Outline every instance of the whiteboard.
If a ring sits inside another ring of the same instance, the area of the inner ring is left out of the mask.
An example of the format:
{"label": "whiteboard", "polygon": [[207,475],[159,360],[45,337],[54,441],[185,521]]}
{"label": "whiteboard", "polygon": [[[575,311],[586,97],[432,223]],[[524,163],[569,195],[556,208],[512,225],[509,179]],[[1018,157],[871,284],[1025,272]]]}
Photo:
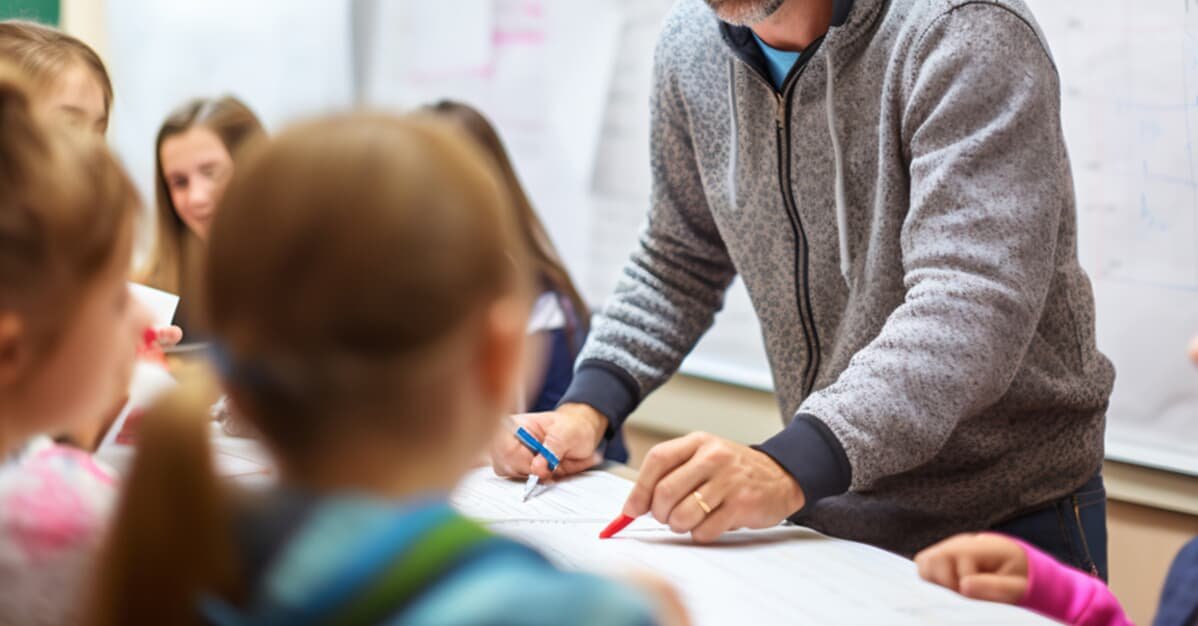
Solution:
{"label": "whiteboard", "polygon": [[1192,143],[1198,136],[1198,9],[1194,1],[1136,0],[1027,0],[1046,34],[1062,78],[1063,121],[1077,189],[1080,256],[1095,286],[1099,347],[1117,366],[1116,386],[1108,413],[1107,458],[1198,475],[1198,375],[1185,356],[1189,338],[1198,332],[1198,169]]}
{"label": "whiteboard", "polygon": [[[362,93],[367,104],[405,110],[446,97],[468,102],[486,113],[502,135],[523,183],[579,287],[590,302],[599,304],[611,293],[647,214],[650,190],[649,141],[649,107],[653,53],[660,27],[673,0],[450,0],[451,10],[429,9],[421,0],[374,0],[368,9],[371,13]],[[683,365],[684,372],[766,390],[773,389],[759,325],[740,280],[733,285],[717,321]]]}

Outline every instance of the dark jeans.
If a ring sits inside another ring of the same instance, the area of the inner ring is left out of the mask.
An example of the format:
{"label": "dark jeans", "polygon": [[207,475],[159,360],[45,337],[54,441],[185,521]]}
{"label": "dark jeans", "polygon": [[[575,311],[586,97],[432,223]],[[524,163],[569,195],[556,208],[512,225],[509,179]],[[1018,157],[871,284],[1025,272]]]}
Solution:
{"label": "dark jeans", "polygon": [[1101,473],[1098,473],[1074,493],[995,526],[992,530],[1019,538],[1049,554],[1059,561],[1108,581],[1107,548],[1106,494]]}

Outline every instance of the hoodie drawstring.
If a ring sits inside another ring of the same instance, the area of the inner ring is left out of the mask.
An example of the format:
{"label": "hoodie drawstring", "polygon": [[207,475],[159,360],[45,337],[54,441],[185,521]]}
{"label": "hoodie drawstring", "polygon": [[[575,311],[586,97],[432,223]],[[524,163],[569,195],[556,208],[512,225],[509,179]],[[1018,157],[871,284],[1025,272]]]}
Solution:
{"label": "hoodie drawstring", "polygon": [[727,176],[726,187],[729,191],[729,198],[730,204],[734,209],[738,205],[737,182],[738,158],[739,147],[738,136],[738,111],[735,84],[735,60],[729,57],[728,66],[728,100],[731,119],[730,165]]}
{"label": "hoodie drawstring", "polygon": [[[836,219],[838,235],[839,268],[845,284],[851,287],[850,277],[852,262],[849,247],[847,205],[844,176],[844,160],[841,146],[837,131],[837,122],[833,70],[833,60],[829,51],[825,49],[826,80],[825,101],[828,128],[832,143],[834,164],[834,188]],[[728,64],[728,97],[731,125],[730,165],[727,176],[726,187],[729,191],[731,204],[734,208],[737,204],[737,176],[739,147],[738,142],[738,110],[735,86],[735,61],[730,58]]]}
{"label": "hoodie drawstring", "polygon": [[850,274],[852,263],[849,250],[847,204],[845,191],[843,155],[837,131],[837,118],[834,103],[835,96],[834,91],[833,60],[829,50],[825,49],[824,54],[826,69],[826,81],[825,102],[828,126],[833,150],[834,166],[834,188],[839,250],[839,264],[841,273],[846,285],[851,287]]}

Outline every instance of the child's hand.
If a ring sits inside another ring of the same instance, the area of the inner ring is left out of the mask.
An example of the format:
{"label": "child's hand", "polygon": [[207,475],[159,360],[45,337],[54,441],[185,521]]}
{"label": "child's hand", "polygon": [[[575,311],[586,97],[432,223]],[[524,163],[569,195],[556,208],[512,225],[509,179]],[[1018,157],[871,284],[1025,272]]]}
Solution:
{"label": "child's hand", "polygon": [[159,346],[165,348],[177,345],[183,339],[183,333],[180,327],[171,325],[154,329]]}
{"label": "child's hand", "polygon": [[[544,480],[571,475],[588,469],[602,462],[602,456],[595,451],[602,438],[607,422],[598,412],[588,406],[567,404],[554,411],[511,416],[496,433],[491,446],[491,459],[494,471],[500,476],[521,478],[535,473]],[[532,453],[513,434],[516,426],[523,426],[561,460],[556,472],[551,472],[544,457]]]}
{"label": "child's hand", "polygon": [[956,535],[916,554],[915,560],[922,578],[955,591],[969,598],[1016,605],[1025,597],[1028,581],[1028,558],[1022,547],[1012,539],[993,533]]}

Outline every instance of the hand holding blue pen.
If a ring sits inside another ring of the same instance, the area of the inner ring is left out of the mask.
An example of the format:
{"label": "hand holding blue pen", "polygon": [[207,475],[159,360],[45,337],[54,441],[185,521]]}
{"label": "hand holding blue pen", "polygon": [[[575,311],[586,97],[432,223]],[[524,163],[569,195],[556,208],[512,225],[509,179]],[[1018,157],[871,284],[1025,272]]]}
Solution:
{"label": "hand holding blue pen", "polygon": [[[540,455],[545,458],[550,472],[555,471],[560,462],[558,457],[522,426],[517,428],[514,434],[521,442],[526,447],[536,455]],[[538,483],[539,479],[536,474],[530,474],[526,482],[525,490],[523,494],[522,501],[526,501],[535,489]]]}

